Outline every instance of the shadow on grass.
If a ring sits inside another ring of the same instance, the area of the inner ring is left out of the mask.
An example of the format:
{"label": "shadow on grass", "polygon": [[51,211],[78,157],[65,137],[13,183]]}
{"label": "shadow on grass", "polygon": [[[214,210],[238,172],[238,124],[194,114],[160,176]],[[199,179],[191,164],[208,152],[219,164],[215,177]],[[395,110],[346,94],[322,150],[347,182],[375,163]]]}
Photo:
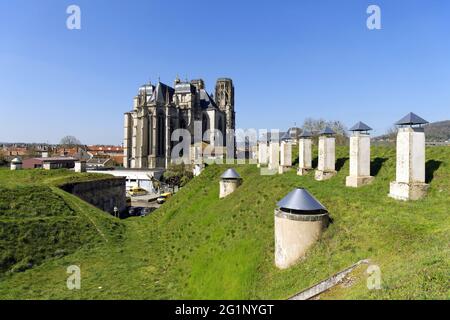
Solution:
{"label": "shadow on grass", "polygon": [[340,171],[344,165],[347,160],[349,160],[349,158],[347,157],[343,157],[345,158],[341,158],[337,159],[336,163],[335,167],[336,165],[336,171]]}
{"label": "shadow on grass", "polygon": [[370,165],[371,165],[370,172],[372,176],[377,176],[383,165],[388,159],[389,158],[385,158],[377,157],[372,161]]}
{"label": "shadow on grass", "polygon": [[442,163],[442,161],[430,160],[426,162],[425,166],[425,170],[426,174],[425,179],[426,183],[430,183],[433,180],[435,171],[437,171],[441,165]]}

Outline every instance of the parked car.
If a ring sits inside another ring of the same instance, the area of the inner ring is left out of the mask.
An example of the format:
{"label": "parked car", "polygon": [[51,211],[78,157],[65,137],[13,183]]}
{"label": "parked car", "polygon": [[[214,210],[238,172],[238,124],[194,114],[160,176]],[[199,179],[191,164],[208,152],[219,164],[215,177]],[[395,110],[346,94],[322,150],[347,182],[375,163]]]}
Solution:
{"label": "parked car", "polygon": [[172,193],[170,192],[166,192],[168,193],[164,193],[159,196],[156,201],[157,201],[158,204],[162,204],[166,202],[166,200],[172,196]]}
{"label": "parked car", "polygon": [[140,212],[140,216],[143,217],[147,216],[149,214],[153,211],[152,208],[142,208],[142,210]]}
{"label": "parked car", "polygon": [[129,191],[129,195],[131,196],[135,196],[146,195],[148,192],[144,189],[140,187],[134,187]]}
{"label": "parked car", "polygon": [[140,207],[130,207],[128,210],[129,215],[132,216],[139,216],[141,212],[142,208]]}

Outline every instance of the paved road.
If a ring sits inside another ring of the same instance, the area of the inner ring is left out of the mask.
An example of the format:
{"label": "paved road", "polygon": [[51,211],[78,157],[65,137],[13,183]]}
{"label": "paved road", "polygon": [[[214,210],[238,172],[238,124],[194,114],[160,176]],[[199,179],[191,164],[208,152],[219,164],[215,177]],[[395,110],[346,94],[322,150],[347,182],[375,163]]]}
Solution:
{"label": "paved road", "polygon": [[134,207],[138,207],[155,208],[159,208],[160,205],[156,203],[156,199],[158,198],[158,195],[154,194],[149,194],[147,195],[139,196],[135,196],[131,197],[131,205]]}

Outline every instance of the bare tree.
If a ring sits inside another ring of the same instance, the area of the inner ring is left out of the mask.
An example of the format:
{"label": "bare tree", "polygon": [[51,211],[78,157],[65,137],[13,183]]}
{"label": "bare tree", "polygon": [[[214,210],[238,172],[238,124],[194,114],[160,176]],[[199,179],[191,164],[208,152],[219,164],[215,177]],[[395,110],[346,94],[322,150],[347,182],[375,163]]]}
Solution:
{"label": "bare tree", "polygon": [[68,136],[63,137],[60,141],[60,145],[62,145],[68,147],[72,147],[81,145],[81,143],[76,137],[68,135]]}
{"label": "bare tree", "polygon": [[347,129],[345,125],[341,121],[335,120],[331,121],[327,121],[323,119],[306,118],[303,125],[303,130],[306,130],[316,134],[327,126],[331,128],[332,130],[336,132],[336,143],[341,145],[346,144],[347,140]]}
{"label": "bare tree", "polygon": [[394,141],[396,140],[397,132],[398,130],[396,126],[392,126],[386,131],[385,135],[387,140],[390,141]]}

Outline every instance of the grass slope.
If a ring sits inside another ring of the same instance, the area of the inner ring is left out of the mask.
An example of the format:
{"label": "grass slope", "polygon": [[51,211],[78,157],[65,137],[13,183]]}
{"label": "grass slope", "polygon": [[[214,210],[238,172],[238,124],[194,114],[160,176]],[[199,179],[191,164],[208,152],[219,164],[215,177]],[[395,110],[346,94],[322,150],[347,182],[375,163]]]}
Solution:
{"label": "grass slope", "polygon": [[[344,184],[348,169],[348,148],[337,148],[338,175],[329,181],[316,182],[311,175],[299,178],[293,170],[283,175],[261,176],[255,165],[241,165],[235,167],[244,179],[243,185],[226,199],[218,200],[218,180],[226,166],[211,165],[150,217],[122,221],[125,228],[123,242],[100,242],[92,248],[82,248],[62,258],[50,260],[39,266],[21,273],[11,274],[0,281],[0,297],[7,299],[15,298],[90,299],[94,298],[117,299],[259,299],[284,299],[311,285],[360,260],[368,258],[381,268],[383,290],[368,291],[364,272],[357,273],[353,286],[346,288],[339,287],[327,293],[324,298],[403,299],[450,299],[448,282],[450,275],[450,217],[450,148],[441,147],[427,148],[427,179],[432,182],[428,197],[418,202],[400,202],[387,197],[390,181],[395,180],[395,149],[379,147],[373,149],[373,170],[377,177],[372,185],[357,189],[346,188]],[[273,212],[276,202],[297,186],[305,187],[327,207],[334,220],[321,239],[308,253],[307,258],[288,270],[279,271],[274,266]],[[81,265],[82,290],[69,291],[66,287],[66,267],[72,264]],[[88,206],[75,199],[70,199],[80,206]],[[108,235],[112,230],[102,229]]]}
{"label": "grass slope", "polygon": [[0,277],[9,272],[20,272],[38,265],[48,259],[61,257],[75,251],[84,246],[93,246],[98,242],[107,240],[105,235],[99,230],[98,225],[109,230],[108,234],[113,235],[123,227],[116,221],[104,213],[83,203],[81,208],[78,199],[60,190],[56,185],[65,181],[98,179],[104,176],[82,175],[75,175],[69,171],[63,170],[50,171],[38,170],[26,170],[14,172],[7,170],[0,170]]}

